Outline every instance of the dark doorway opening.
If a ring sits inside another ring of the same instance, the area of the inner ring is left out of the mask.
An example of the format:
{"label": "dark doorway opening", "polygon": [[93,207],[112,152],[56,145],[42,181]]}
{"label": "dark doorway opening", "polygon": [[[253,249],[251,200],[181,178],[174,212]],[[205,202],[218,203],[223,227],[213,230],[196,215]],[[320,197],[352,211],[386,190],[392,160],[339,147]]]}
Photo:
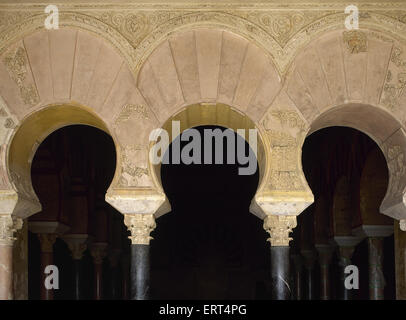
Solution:
{"label": "dark doorway opening", "polygon": [[[31,171],[33,187],[42,205],[42,211],[29,218],[29,227],[31,222],[58,222],[70,228],[66,233],[81,234],[88,234],[87,248],[81,260],[81,299],[94,299],[94,266],[89,246],[94,242],[104,242],[108,244],[108,253],[118,249],[123,257],[129,254],[129,242],[121,214],[104,201],[105,193],[110,184],[114,174],[116,165],[116,154],[113,139],[105,132],[90,126],[78,125],[72,125],[57,130],[48,136],[37,149],[32,164]],[[53,262],[59,269],[59,289],[54,291],[53,296],[55,300],[74,299],[74,263],[72,259],[72,253],[67,244],[62,238],[58,237],[53,246]],[[40,299],[41,287],[45,285],[41,281],[41,247],[37,234],[28,231],[28,247],[29,299]],[[103,261],[103,290],[105,299],[119,298],[117,291],[121,286],[122,278],[128,275],[119,268],[113,271],[108,254]]]}
{"label": "dark doorway opening", "polygon": [[[262,226],[262,221],[249,212],[249,206],[258,186],[259,174],[258,170],[252,175],[238,175],[238,164],[195,164],[188,165],[182,164],[163,164],[161,168],[162,183],[172,207],[172,211],[158,219],[155,239],[151,241],[152,259],[151,281],[153,299],[267,299],[267,287],[269,283],[269,245],[266,241],[267,235]],[[213,126],[201,126],[195,128],[203,135],[204,129],[225,128]],[[224,143],[223,155],[226,160],[226,143]],[[172,153],[172,144],[167,151]],[[182,147],[188,142],[180,142]]]}
{"label": "dark doorway opening", "polygon": [[[377,208],[373,215],[361,215],[361,186],[368,185],[374,187],[378,184],[382,185],[383,191],[379,193],[377,203],[382,201],[388,184],[386,160],[378,145],[367,135],[355,129],[344,127],[329,127],[318,131],[307,137],[303,146],[302,157],[303,170],[314,195],[315,202],[298,217],[298,226],[294,233],[293,252],[297,254],[304,250],[315,250],[315,245],[334,244],[333,236],[351,236],[360,226],[365,225],[391,223],[390,218],[382,217]],[[369,299],[368,256],[367,238],[356,246],[352,258],[352,264],[359,268],[359,289],[351,291],[352,299]],[[384,239],[383,250],[384,254],[383,271],[386,283],[384,293],[386,299],[395,299],[395,281],[394,240],[393,235]],[[343,177],[349,181],[349,197],[350,203],[345,210],[349,215],[334,218],[333,210],[334,194],[338,183]],[[342,285],[338,263],[337,247],[335,247],[330,269],[331,299],[340,299]],[[315,277],[314,290],[313,294],[315,299],[319,299],[319,279],[320,270],[317,262],[314,271]],[[371,165],[371,156],[375,156],[371,175],[365,175],[365,169],[367,165]],[[304,278],[304,292],[308,291],[309,285]],[[322,211],[318,205],[321,200],[324,204]],[[306,293],[301,297],[306,299]]]}

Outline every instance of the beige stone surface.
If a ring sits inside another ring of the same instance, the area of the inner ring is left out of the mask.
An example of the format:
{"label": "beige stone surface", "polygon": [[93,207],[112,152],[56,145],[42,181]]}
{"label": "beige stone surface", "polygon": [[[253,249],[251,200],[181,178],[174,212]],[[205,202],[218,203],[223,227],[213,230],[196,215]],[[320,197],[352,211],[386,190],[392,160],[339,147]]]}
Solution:
{"label": "beige stone surface", "polygon": [[341,47],[340,39],[335,36],[328,36],[330,37],[325,37],[319,40],[315,48],[318,54],[328,87],[333,105],[339,105],[345,103],[348,97],[346,86],[342,52]]}
{"label": "beige stone surface", "polygon": [[55,100],[62,99],[69,99],[70,95],[72,76],[73,67],[75,52],[77,37],[77,30],[61,29],[59,30],[53,30],[48,32],[49,40],[49,47],[51,62],[51,67],[53,83],[53,90]]}
{"label": "beige stone surface", "polygon": [[257,84],[256,91],[246,112],[247,114],[252,120],[257,121],[259,120],[270,106],[279,92],[281,88],[281,80],[276,69],[274,65],[269,62],[264,67],[261,82]]}
{"label": "beige stone surface", "polygon": [[311,96],[309,91],[306,87],[304,82],[301,76],[296,70],[289,80],[289,82],[287,85],[286,91],[289,97],[295,104],[300,113],[305,117],[308,122],[312,122],[318,115],[318,111],[313,102],[312,96]]}
{"label": "beige stone surface", "polygon": [[365,97],[365,90],[367,70],[367,62],[368,52],[360,52],[355,54],[350,52],[347,48],[343,48],[343,56],[346,79],[348,98],[349,100],[358,101],[363,101]]}
{"label": "beige stone surface", "polygon": [[367,75],[366,83],[365,102],[375,105],[379,105],[380,98],[383,88],[387,70],[388,65],[393,45],[392,43],[385,42],[373,39],[370,39],[368,42]]}
{"label": "beige stone surface", "polygon": [[213,101],[217,99],[218,87],[219,79],[220,61],[222,45],[223,32],[220,30],[197,29],[195,32],[196,42],[197,57],[199,74],[201,94],[202,99],[208,101]]}
{"label": "beige stone surface", "polygon": [[162,96],[165,104],[165,110],[171,114],[176,110],[176,108],[183,104],[184,100],[177,72],[173,58],[171,49],[168,41],[166,41],[153,52],[148,60]]}
{"label": "beige stone surface", "polygon": [[121,57],[110,47],[105,44],[102,44],[100,50],[92,77],[86,101],[86,105],[90,106],[97,110],[97,109],[102,107],[105,101],[108,96],[113,85],[120,70],[124,63]]}
{"label": "beige stone surface", "polygon": [[297,58],[296,62],[298,65],[297,69],[303,81],[305,86],[309,90],[310,96],[311,94],[313,104],[317,107],[318,110],[322,110],[323,107],[331,105],[331,98],[322,66],[319,56],[315,48],[308,48],[301,56]]}
{"label": "beige stone surface", "polygon": [[31,69],[32,70],[40,98],[44,101],[53,101],[54,95],[53,82],[51,66],[51,61],[49,44],[50,42],[49,36],[49,32],[45,31],[41,31],[28,36],[24,39],[24,43],[30,63]]}
{"label": "beige stone surface", "polygon": [[249,43],[247,50],[244,61],[243,61],[239,77],[239,81],[236,90],[233,101],[233,105],[238,106],[242,111],[246,112],[246,111],[250,105],[250,103],[258,88],[264,76],[264,72],[268,69],[269,60],[263,53],[261,49]]}
{"label": "beige stone surface", "polygon": [[171,38],[169,41],[179,79],[182,89],[183,97],[188,105],[201,100],[200,85],[199,72],[197,59],[196,36],[194,31],[189,31],[178,35]]}
{"label": "beige stone surface", "polygon": [[100,51],[102,40],[88,33],[79,31],[77,41],[75,58],[73,74],[71,94],[72,100],[85,102],[86,100],[89,89]]}
{"label": "beige stone surface", "polygon": [[152,69],[148,60],[144,65],[139,75],[137,86],[145,99],[151,107],[157,118],[162,123],[170,116],[170,112],[165,109],[165,102],[161,94],[158,84],[156,80]]}
{"label": "beige stone surface", "polygon": [[221,52],[218,96],[217,98],[219,102],[230,105],[233,105],[234,95],[237,88],[241,72],[243,62],[247,53],[248,46],[248,42],[237,36],[229,33],[223,33],[222,52]]}

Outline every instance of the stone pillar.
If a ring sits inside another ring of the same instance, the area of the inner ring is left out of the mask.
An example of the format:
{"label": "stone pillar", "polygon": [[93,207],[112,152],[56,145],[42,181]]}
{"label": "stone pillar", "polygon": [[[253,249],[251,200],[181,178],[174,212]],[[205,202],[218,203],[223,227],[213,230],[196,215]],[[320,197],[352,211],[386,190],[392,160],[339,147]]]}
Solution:
{"label": "stone pillar", "polygon": [[154,230],[156,226],[153,214],[146,214],[144,215],[140,214],[128,215],[126,214],[123,221],[131,233],[130,240],[131,238],[131,264],[130,273],[131,295],[132,300],[149,300],[150,262],[149,251],[150,247],[149,244],[151,239],[150,232]]}
{"label": "stone pillar", "polygon": [[73,281],[74,285],[73,290],[73,300],[79,300],[83,299],[82,278],[82,261],[83,255],[87,248],[88,234],[68,234],[63,237],[63,239],[67,244],[71,252],[72,257],[73,261]]}
{"label": "stone pillar", "polygon": [[344,272],[346,267],[352,264],[351,259],[355,248],[362,239],[363,238],[352,236],[335,236],[334,240],[338,246],[338,254],[340,270],[340,283],[339,290],[341,287],[341,293],[340,300],[351,300],[352,297],[351,290],[347,290],[345,287],[345,280],[348,275]]}
{"label": "stone pillar", "polygon": [[297,300],[302,300],[302,285],[303,279],[302,281],[303,267],[303,259],[301,255],[299,254],[294,254],[292,258],[293,260],[295,273],[294,277],[295,285],[294,299]]}
{"label": "stone pillar", "polygon": [[384,300],[384,293],[385,281],[383,271],[383,238],[373,237],[368,237],[369,272],[369,294],[370,300]]}
{"label": "stone pillar", "polygon": [[270,238],[268,240],[271,244],[271,263],[272,299],[277,300],[290,300],[292,295],[290,284],[289,247],[289,241],[293,239],[288,235],[297,224],[295,216],[271,215],[267,215],[264,220],[264,229],[270,234]]}
{"label": "stone pillar", "polygon": [[109,251],[109,253],[108,257],[109,261],[111,274],[110,283],[111,299],[114,300],[118,300],[119,298],[119,288],[118,265],[120,254],[120,250],[118,249],[113,249]]}
{"label": "stone pillar", "polygon": [[310,249],[306,250],[302,250],[301,253],[304,258],[304,266],[306,270],[306,280],[307,286],[305,286],[306,291],[306,295],[305,296],[307,300],[313,300],[315,299],[314,294],[314,267],[316,259],[316,255],[314,251]]}
{"label": "stone pillar", "polygon": [[370,300],[384,300],[384,293],[385,281],[383,271],[383,257],[384,259],[383,244],[384,238],[390,236],[393,232],[393,225],[364,225],[354,230],[353,229],[354,234],[366,237],[368,238],[369,276],[369,294]]}
{"label": "stone pillar", "polygon": [[320,300],[331,300],[330,279],[330,265],[332,257],[333,250],[332,246],[320,244],[315,246],[318,253],[318,258],[320,269]]}
{"label": "stone pillar", "polygon": [[40,256],[41,265],[40,274],[40,288],[41,286],[40,292],[40,296],[41,300],[53,300],[53,289],[47,289],[45,286],[45,280],[47,276],[45,272],[47,266],[53,265],[53,246],[56,240],[57,236],[56,234],[42,233],[37,234],[39,239],[41,251]]}
{"label": "stone pillar", "polygon": [[16,218],[9,215],[0,215],[0,300],[13,300],[13,244],[16,239],[14,235],[16,231],[22,228],[23,223],[22,219]]}
{"label": "stone pillar", "polygon": [[103,242],[96,242],[91,245],[90,250],[91,254],[93,258],[94,268],[94,300],[101,300],[103,297],[103,260],[107,255],[107,248],[108,244]]}

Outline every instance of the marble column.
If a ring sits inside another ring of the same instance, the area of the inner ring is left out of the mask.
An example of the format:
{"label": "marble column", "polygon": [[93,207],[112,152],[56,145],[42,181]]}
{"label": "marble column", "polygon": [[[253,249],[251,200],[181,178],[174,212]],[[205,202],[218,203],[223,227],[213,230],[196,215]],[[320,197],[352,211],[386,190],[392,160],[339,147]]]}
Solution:
{"label": "marble column", "polygon": [[329,245],[317,244],[315,246],[318,253],[318,258],[320,269],[320,300],[331,300],[330,279],[330,265],[333,251],[333,247]]}
{"label": "marble column", "polygon": [[118,273],[119,275],[118,264],[119,260],[121,251],[118,249],[112,249],[111,251],[110,249],[108,256],[110,268],[110,290],[111,296],[109,297],[113,300],[118,300],[119,298],[119,278]]}
{"label": "marble column", "polygon": [[57,236],[56,234],[42,233],[37,234],[40,242],[41,253],[40,251],[40,259],[41,263],[40,276],[41,280],[40,285],[40,296],[41,300],[53,300],[53,289],[47,289],[45,286],[45,280],[48,275],[45,272],[46,267],[53,264],[53,246],[56,240]]}
{"label": "marble column", "polygon": [[67,244],[70,250],[73,261],[73,284],[74,282],[73,291],[73,300],[79,300],[83,299],[82,278],[82,261],[83,255],[87,248],[88,236],[87,234],[70,234],[63,236],[63,239]]}
{"label": "marble column", "polygon": [[339,288],[341,288],[341,293],[340,300],[352,300],[352,291],[345,288],[345,280],[348,275],[344,272],[346,267],[352,264],[351,259],[356,246],[362,241],[362,237],[348,236],[335,236],[334,239],[335,242],[338,246],[338,254],[340,270],[340,284]]}
{"label": "marble column", "polygon": [[90,247],[90,253],[93,258],[94,270],[94,299],[99,300],[103,299],[103,261],[107,254],[107,250],[108,244],[103,242],[95,242]]}
{"label": "marble column", "polygon": [[384,238],[389,236],[394,232],[393,225],[363,225],[353,231],[354,234],[361,235],[368,238],[368,251],[369,263],[368,267],[369,271],[369,296],[370,300],[384,300],[384,294],[385,280],[383,272],[383,257],[384,259],[383,244]]}
{"label": "marble column", "polygon": [[147,300],[151,297],[149,296],[150,266],[150,259],[149,255],[150,251],[150,247],[149,243],[152,238],[150,235],[151,231],[155,229],[156,225],[154,216],[151,214],[146,214],[144,215],[140,214],[128,215],[126,214],[124,218],[124,222],[131,234],[129,238],[131,239],[131,262],[130,273],[131,295],[131,300]]}
{"label": "marble column", "polygon": [[13,245],[16,239],[14,236],[16,231],[22,228],[23,224],[22,219],[16,218],[9,215],[0,215],[0,300],[13,300]]}
{"label": "marble column", "polygon": [[292,295],[290,283],[289,246],[289,241],[293,239],[288,235],[297,224],[296,220],[296,216],[267,215],[264,220],[264,229],[270,234],[270,238],[268,240],[271,244],[271,275],[272,289],[271,297],[275,300],[290,300]]}
{"label": "marble column", "polygon": [[300,254],[296,254],[292,256],[292,258],[294,265],[294,280],[295,284],[294,289],[295,290],[294,295],[293,294],[295,300],[301,300],[303,299],[302,294],[302,285],[303,281],[302,277],[303,273],[303,258]]}
{"label": "marble column", "polygon": [[316,259],[316,255],[314,251],[314,250],[309,249],[307,250],[301,250],[301,253],[304,259],[304,265],[306,272],[306,281],[305,281],[307,285],[305,286],[306,292],[305,298],[308,300],[313,300],[315,299],[314,294],[314,281],[314,268]]}

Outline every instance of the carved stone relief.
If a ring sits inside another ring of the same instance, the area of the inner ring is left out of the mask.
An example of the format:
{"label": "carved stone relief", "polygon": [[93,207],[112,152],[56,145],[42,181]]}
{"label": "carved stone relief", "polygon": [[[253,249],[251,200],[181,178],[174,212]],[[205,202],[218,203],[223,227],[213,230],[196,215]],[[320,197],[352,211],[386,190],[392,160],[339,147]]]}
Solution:
{"label": "carved stone relief", "polygon": [[149,119],[149,112],[147,107],[143,105],[127,104],[125,104],[122,108],[119,114],[115,120],[113,124],[118,125],[122,122],[124,122],[130,119],[130,117],[134,115],[140,119],[147,120]]}
{"label": "carved stone relief", "polygon": [[343,34],[343,40],[346,45],[346,46],[350,53],[355,54],[362,52],[366,52],[367,50],[367,37],[365,33],[361,31],[356,30],[352,30],[350,31],[344,31]]}
{"label": "carved stone relief", "polygon": [[402,95],[404,91],[406,84],[406,63],[403,50],[399,46],[394,46],[391,55],[387,73],[385,80],[381,97],[381,103],[387,107],[392,110],[398,106],[398,100]]}
{"label": "carved stone relief", "polygon": [[120,187],[134,187],[138,186],[143,178],[149,178],[148,169],[137,165],[137,159],[139,159],[138,153],[147,153],[148,151],[147,147],[143,146],[132,145],[128,146],[125,146],[122,151],[122,163],[121,174],[118,185]]}
{"label": "carved stone relief", "polygon": [[270,184],[269,186],[271,190],[287,190],[292,191],[303,190],[304,188],[298,163],[298,154],[301,144],[306,124],[294,110],[270,110],[261,123],[265,129],[271,145],[271,157]]}
{"label": "carved stone relief", "polygon": [[33,106],[39,103],[39,97],[35,85],[27,83],[26,79],[29,68],[27,54],[24,48],[19,45],[17,48],[7,53],[3,61],[6,66],[10,76],[17,85],[19,89],[21,97],[24,103],[29,106]]}
{"label": "carved stone relief", "polygon": [[404,190],[404,186],[401,183],[401,178],[405,175],[406,171],[405,158],[404,154],[400,146],[390,146],[387,151],[387,163],[390,174],[390,182],[388,188],[388,192],[391,196],[396,197],[403,194]]}
{"label": "carved stone relief", "polygon": [[[83,5],[71,3],[65,5],[60,17],[60,25],[79,26],[109,38],[113,45],[122,52],[134,72],[138,70],[146,56],[169,34],[180,28],[193,25],[222,26],[254,41],[267,51],[281,73],[285,73],[290,63],[294,58],[298,49],[304,46],[322,32],[342,27],[345,16],[342,3],[320,3],[316,6],[310,3],[295,4],[261,3],[254,3],[248,7],[239,3],[231,4],[214,3],[208,4],[151,4],[147,5],[133,4],[123,5],[113,11],[110,4],[89,4]],[[359,4],[361,24],[367,26],[374,26],[392,33],[398,39],[405,40],[406,29],[405,18],[406,6],[401,3],[366,4]],[[41,7],[26,5],[26,11],[21,12],[19,5],[8,4],[0,7],[8,9],[0,15],[0,43],[6,45],[9,40],[17,38],[18,33],[24,34],[27,28],[32,30],[42,28],[45,16]]]}

